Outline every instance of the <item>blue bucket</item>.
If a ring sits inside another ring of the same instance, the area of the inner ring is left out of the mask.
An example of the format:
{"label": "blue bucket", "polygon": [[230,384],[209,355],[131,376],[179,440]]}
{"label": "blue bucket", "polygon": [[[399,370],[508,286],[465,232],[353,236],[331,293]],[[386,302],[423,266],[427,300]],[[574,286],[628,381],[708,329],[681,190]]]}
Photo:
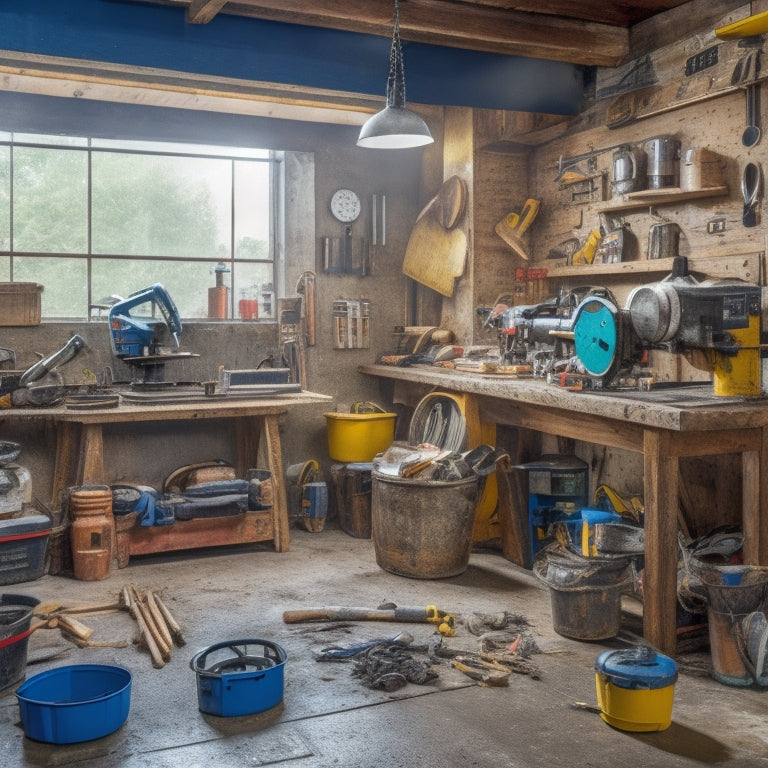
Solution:
{"label": "blue bucket", "polygon": [[115,731],[126,721],[129,711],[132,676],[128,670],[116,666],[100,665],[68,665],[49,670],[28,679],[16,692],[25,734],[36,741],[58,744],[70,744],[98,739]]}
{"label": "blue bucket", "polygon": [[287,657],[285,650],[275,643],[258,639],[223,641],[210,647],[193,656],[189,666],[196,672],[199,709],[205,713],[220,716],[238,716],[255,714],[274,707],[283,700],[284,668]]}

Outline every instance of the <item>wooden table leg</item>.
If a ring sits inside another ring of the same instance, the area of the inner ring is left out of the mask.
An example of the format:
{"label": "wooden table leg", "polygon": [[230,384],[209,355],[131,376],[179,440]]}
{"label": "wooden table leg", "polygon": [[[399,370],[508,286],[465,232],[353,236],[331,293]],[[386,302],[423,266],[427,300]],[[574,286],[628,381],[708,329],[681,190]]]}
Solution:
{"label": "wooden table leg", "polygon": [[246,416],[235,419],[236,459],[236,476],[244,479],[249,469],[258,468],[258,451],[261,435],[263,418],[258,416]]}
{"label": "wooden table leg", "polygon": [[59,509],[61,501],[59,497],[62,490],[75,483],[75,473],[79,451],[80,433],[80,424],[69,422],[56,422],[56,436],[57,444],[51,491],[51,509]]}
{"label": "wooden table leg", "polygon": [[263,419],[268,465],[272,478],[274,497],[272,511],[274,530],[274,541],[276,552],[288,551],[290,544],[290,536],[287,509],[287,499],[283,472],[282,457],[277,415],[265,415]]}
{"label": "wooden table leg", "polygon": [[669,433],[648,429],[644,433],[644,498],[645,520],[645,563],[643,593],[644,638],[658,651],[675,656],[677,648],[677,566],[678,540],[677,535],[679,468],[679,457],[672,449]]}
{"label": "wooden table leg", "polygon": [[76,484],[80,485],[99,484],[105,484],[105,478],[103,456],[103,441],[102,426],[98,424],[82,424],[81,429],[80,440],[77,464]]}
{"label": "wooden table leg", "polygon": [[768,496],[768,429],[762,428],[760,436],[760,451],[745,451],[742,455],[742,525],[744,538],[743,551],[745,565],[768,565],[768,514],[762,513],[762,508]]}

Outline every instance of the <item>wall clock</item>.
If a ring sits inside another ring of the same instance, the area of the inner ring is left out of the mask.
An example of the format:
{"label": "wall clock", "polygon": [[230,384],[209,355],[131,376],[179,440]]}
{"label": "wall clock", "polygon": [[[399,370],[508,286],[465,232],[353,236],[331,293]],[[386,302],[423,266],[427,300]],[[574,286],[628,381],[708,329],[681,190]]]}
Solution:
{"label": "wall clock", "polygon": [[342,222],[347,223],[355,221],[359,216],[361,212],[361,202],[359,196],[353,191],[349,189],[339,189],[333,195],[331,201],[331,211],[335,218]]}

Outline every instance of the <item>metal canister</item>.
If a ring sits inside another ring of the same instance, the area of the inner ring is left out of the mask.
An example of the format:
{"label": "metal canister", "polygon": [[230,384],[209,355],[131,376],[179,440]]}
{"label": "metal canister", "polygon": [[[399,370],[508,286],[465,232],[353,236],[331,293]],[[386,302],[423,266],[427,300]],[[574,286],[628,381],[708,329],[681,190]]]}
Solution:
{"label": "metal canister", "polygon": [[658,136],[646,141],[644,147],[647,158],[647,189],[657,189],[671,187],[678,187],[680,182],[680,161],[681,141],[671,136]]}

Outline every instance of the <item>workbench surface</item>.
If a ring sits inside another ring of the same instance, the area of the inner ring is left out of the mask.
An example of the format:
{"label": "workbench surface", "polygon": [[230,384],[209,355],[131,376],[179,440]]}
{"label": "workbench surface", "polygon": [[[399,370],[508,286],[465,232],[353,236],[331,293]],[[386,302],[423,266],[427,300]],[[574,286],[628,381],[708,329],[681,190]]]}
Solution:
{"label": "workbench surface", "polygon": [[[57,508],[60,493],[64,488],[95,484],[110,484],[104,470],[102,429],[104,425],[213,419],[232,419],[234,423],[238,476],[243,478],[248,469],[256,466],[260,444],[263,439],[267,463],[272,479],[274,499],[268,527],[257,526],[249,519],[247,525],[234,524],[228,517],[205,521],[194,521],[167,527],[174,530],[139,529],[135,536],[152,537],[152,541],[143,541],[135,552],[140,554],[188,546],[200,546],[200,541],[207,539],[211,543],[242,543],[259,540],[273,539],[277,552],[289,549],[289,530],[282,453],[278,425],[279,415],[297,406],[329,402],[332,398],[326,395],[303,391],[247,399],[240,397],[215,397],[210,400],[153,404],[121,402],[118,407],[98,409],[71,409],[66,407],[9,409],[0,411],[0,420],[47,419],[55,423],[57,443],[51,502],[52,508]],[[204,528],[203,535],[182,537],[181,530]],[[219,531],[219,539],[211,529],[215,526]],[[177,542],[169,540],[176,535]]]}
{"label": "workbench surface", "polygon": [[745,564],[768,565],[768,515],[762,511],[768,496],[768,401],[764,398],[715,397],[711,385],[660,389],[648,391],[604,392],[571,391],[536,379],[519,379],[424,366],[362,365],[359,372],[380,378],[382,385],[390,385],[392,401],[414,405],[427,393],[443,390],[475,395],[482,420],[643,454],[643,499],[645,512],[644,637],[663,653],[675,654],[677,643],[677,523],[679,516],[679,459],[732,453],[741,455],[743,551]]}

